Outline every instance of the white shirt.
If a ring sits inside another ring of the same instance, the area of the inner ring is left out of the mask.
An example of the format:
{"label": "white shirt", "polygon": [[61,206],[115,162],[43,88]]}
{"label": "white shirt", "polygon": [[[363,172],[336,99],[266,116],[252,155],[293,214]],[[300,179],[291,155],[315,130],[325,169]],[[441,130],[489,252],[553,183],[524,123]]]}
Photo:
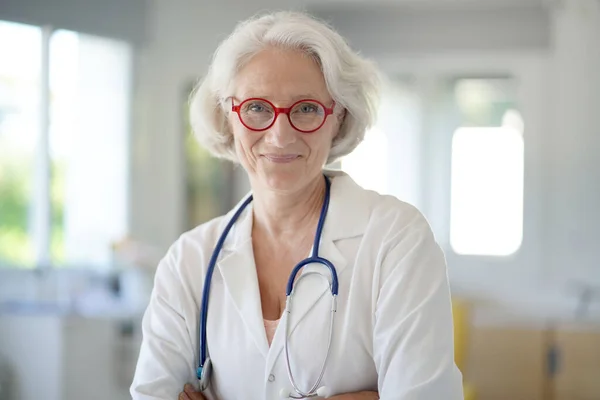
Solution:
{"label": "white shirt", "polygon": [[[425,218],[414,207],[395,198],[364,190],[343,172],[326,171],[332,180],[330,205],[323,230],[319,255],[331,261],[336,268],[339,281],[339,294],[330,356],[322,382],[332,395],[365,390],[378,390],[381,400],[463,400],[462,375],[454,363],[453,330],[450,295],[445,259]],[[251,240],[252,202],[241,215],[226,239],[213,274],[208,311],[207,344],[213,367],[211,385],[205,396],[214,400],[278,400],[281,388],[291,389],[283,350],[285,312],[269,347],[263,322],[260,296]],[[182,235],[172,246],[157,268],[152,296],[143,319],[143,340],[131,392],[134,400],[175,400],[186,382],[198,387],[195,372],[198,362],[199,334],[199,316],[204,278],[215,244],[237,207],[225,216],[214,219]],[[290,317],[290,360],[295,379],[302,390],[308,390],[319,374],[327,346],[331,301],[329,287],[323,279],[313,275],[301,280],[295,290],[293,308]],[[317,271],[330,275],[325,267],[311,263],[301,272]]]}

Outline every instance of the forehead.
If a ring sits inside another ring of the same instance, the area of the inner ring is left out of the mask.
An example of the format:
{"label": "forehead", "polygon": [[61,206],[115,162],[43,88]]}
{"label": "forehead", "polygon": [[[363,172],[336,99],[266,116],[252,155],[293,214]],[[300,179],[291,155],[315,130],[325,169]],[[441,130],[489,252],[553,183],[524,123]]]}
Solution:
{"label": "forehead", "polygon": [[234,82],[234,97],[241,100],[251,97],[262,97],[275,102],[287,102],[308,97],[323,101],[329,101],[330,97],[321,69],[315,60],[301,51],[270,48],[262,51],[250,59],[239,71]]}

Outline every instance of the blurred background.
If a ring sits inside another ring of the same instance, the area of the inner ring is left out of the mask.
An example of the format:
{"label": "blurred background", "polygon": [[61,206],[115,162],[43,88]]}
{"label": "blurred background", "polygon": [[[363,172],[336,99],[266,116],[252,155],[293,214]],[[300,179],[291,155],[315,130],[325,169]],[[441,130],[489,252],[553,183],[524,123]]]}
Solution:
{"label": "blurred background", "polygon": [[286,2],[271,0],[209,2],[197,0],[0,0],[0,400],[127,399],[140,341],[139,323],[150,293],[155,267],[169,245],[183,232],[227,211],[250,189],[242,169],[211,158],[193,142],[187,122],[186,101],[193,85],[205,72],[213,51],[237,22],[263,10],[302,9],[329,21],[357,50],[377,61],[388,78],[378,123],[355,152],[334,166],[350,173],[363,187],[396,196],[417,206],[427,217],[446,253],[454,303],[456,359],[464,375],[467,398],[486,400],[600,400],[600,15],[600,0],[305,0]]}

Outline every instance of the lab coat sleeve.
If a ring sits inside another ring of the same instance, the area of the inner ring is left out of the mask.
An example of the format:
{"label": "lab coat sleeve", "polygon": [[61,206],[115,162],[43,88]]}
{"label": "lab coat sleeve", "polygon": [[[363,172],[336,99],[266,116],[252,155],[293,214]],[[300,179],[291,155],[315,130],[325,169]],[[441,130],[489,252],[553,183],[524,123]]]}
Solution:
{"label": "lab coat sleeve", "polygon": [[149,303],[142,320],[142,329],[143,337],[133,382],[129,391],[133,400],[175,400],[183,389],[185,383],[196,382],[193,375],[194,357],[194,352],[182,310],[182,302],[181,297],[184,290],[181,280],[174,267],[176,257],[170,251],[159,264],[155,275],[154,286]]}
{"label": "lab coat sleeve", "polygon": [[436,399],[453,400],[463,399],[462,376],[454,361],[453,329],[450,293],[445,258],[424,217],[419,213],[409,226],[399,229],[397,234],[388,243],[389,249],[379,271],[379,289],[374,319],[374,358],[378,372],[378,387],[381,400],[432,400]]}

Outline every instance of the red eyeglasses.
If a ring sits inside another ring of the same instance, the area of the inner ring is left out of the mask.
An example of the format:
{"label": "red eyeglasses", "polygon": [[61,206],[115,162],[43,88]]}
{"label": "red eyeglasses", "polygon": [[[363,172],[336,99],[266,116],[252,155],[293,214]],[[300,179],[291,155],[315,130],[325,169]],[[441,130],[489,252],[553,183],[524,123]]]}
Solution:
{"label": "red eyeglasses", "polygon": [[240,105],[234,105],[232,100],[232,111],[237,113],[242,124],[247,128],[254,131],[263,131],[270,128],[280,114],[286,114],[291,126],[295,129],[303,133],[311,133],[316,131],[323,126],[327,117],[333,113],[335,101],[331,108],[326,108],[323,104],[316,100],[310,99],[299,100],[288,108],[281,108],[275,107],[272,103],[265,99],[259,98],[250,98],[245,100]]}

